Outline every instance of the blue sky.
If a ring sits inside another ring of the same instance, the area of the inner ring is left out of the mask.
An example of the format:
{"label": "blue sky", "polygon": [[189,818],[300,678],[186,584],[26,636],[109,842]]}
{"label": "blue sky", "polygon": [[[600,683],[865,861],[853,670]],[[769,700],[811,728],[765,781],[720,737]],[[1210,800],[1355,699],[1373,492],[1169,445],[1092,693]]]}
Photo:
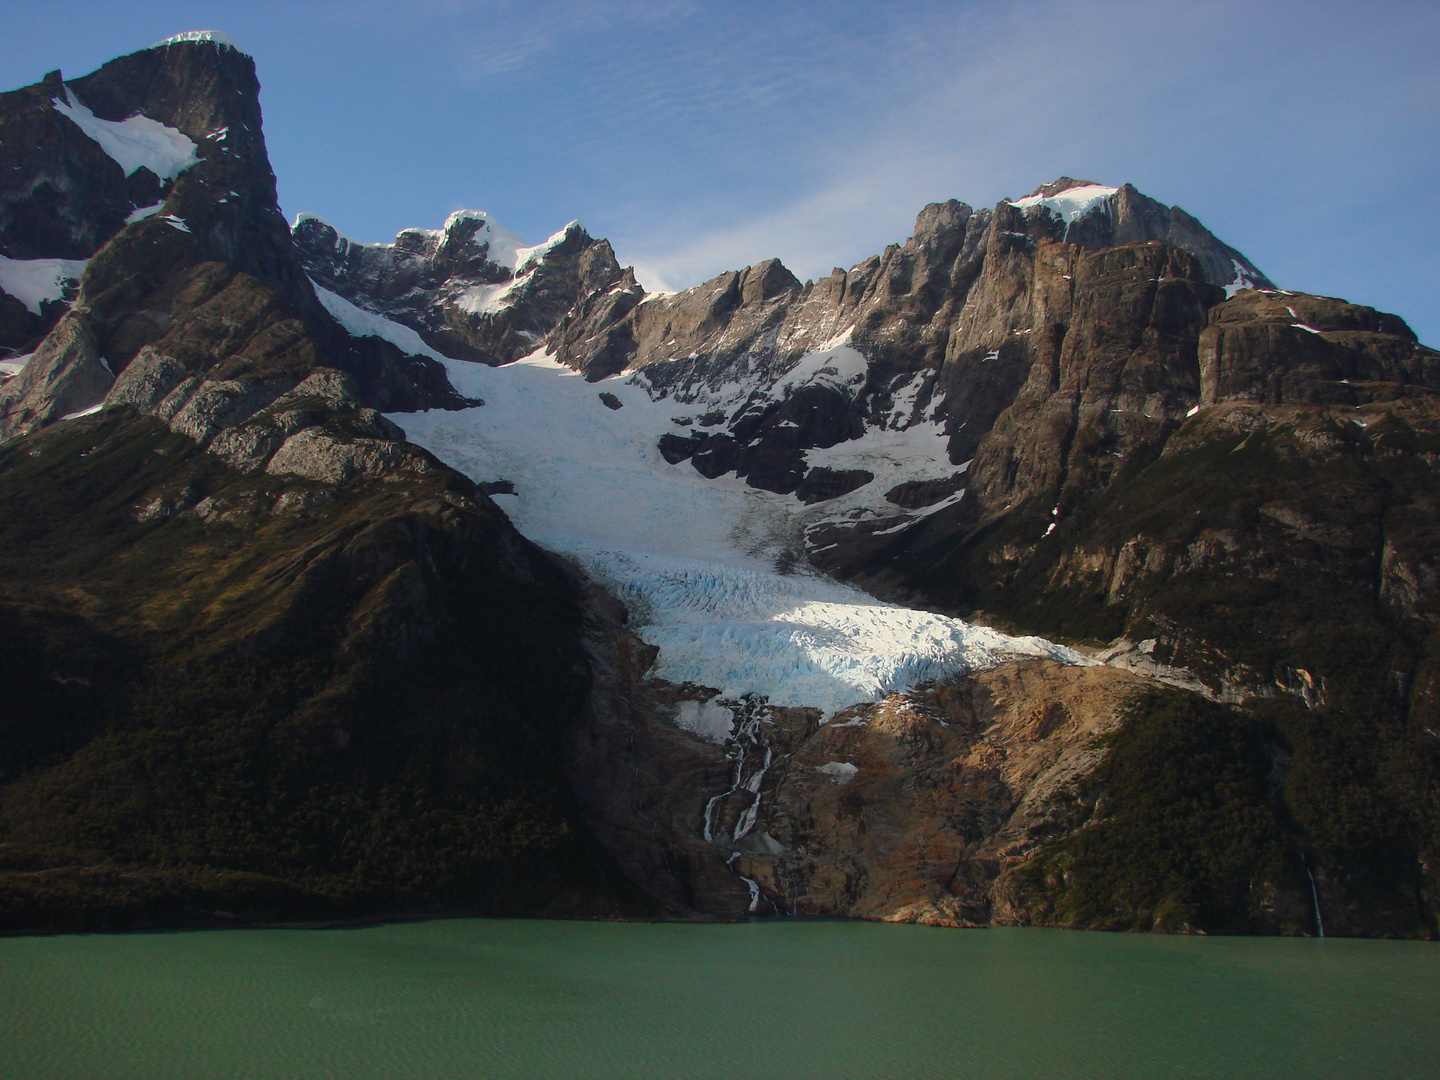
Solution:
{"label": "blue sky", "polygon": [[532,242],[578,216],[652,287],[683,287],[775,254],[803,278],[853,263],[905,238],[924,203],[953,196],[978,206],[1021,195],[1062,173],[1137,188],[1190,211],[1285,287],[1339,296],[1401,313],[1427,342],[1440,345],[1440,63],[1440,3],[1165,0],[859,3],[528,0],[280,3],[135,0],[125,3],[0,1],[0,86],[20,87],[56,67],[78,77],[110,58],[185,29],[224,29],[257,59],[268,142],[285,212],[315,211],[355,238],[383,241],[405,226],[437,226],[454,208],[482,208]]}

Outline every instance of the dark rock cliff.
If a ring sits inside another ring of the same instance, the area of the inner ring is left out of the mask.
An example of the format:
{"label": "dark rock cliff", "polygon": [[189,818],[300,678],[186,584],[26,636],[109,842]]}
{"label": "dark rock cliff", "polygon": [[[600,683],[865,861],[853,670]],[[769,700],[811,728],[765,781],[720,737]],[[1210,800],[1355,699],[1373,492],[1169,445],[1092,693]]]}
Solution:
{"label": "dark rock cliff", "polygon": [[[117,59],[85,79],[47,82],[0,98],[0,143],[10,155],[29,138],[37,148],[0,186],[0,245],[11,273],[33,273],[36,259],[79,259],[78,282],[8,344],[30,361],[0,388],[0,619],[6,706],[0,782],[0,929],[100,928],[453,912],[612,915],[650,910],[581,825],[557,758],[587,689],[574,586],[475,486],[414,446],[377,409],[461,404],[435,360],[344,331],[316,298],[280,213],[264,147],[254,63],[234,47],[187,40]],[[179,161],[174,175],[130,173],[104,147],[105,124],[128,123]]]}
{"label": "dark rock cliff", "polygon": [[[144,349],[177,360],[187,375],[243,385],[259,398],[277,396],[303,379],[322,352],[330,365],[351,373],[367,405],[390,408],[458,402],[438,365],[427,357],[406,357],[379,339],[354,339],[340,328],[316,300],[276,203],[275,184],[265,151],[254,62],[236,48],[189,40],[150,49],[111,61],[92,75],[65,83],[56,72],[44,82],[0,99],[0,143],[23,158],[0,193],[0,254],[23,263],[55,258],[86,259],[72,303],[44,307],[44,316],[8,342],[13,353],[35,352],[23,371],[0,387],[0,438],[13,437],[100,402],[111,384]],[[168,151],[174,174],[163,181],[144,164],[127,171],[95,135],[123,122],[140,123],[147,141]]]}
{"label": "dark rock cliff", "polygon": [[[600,915],[777,911],[958,924],[1002,923],[1308,934],[1433,935],[1440,887],[1440,543],[1440,358],[1395,317],[1333,299],[1283,292],[1191,216],[1136,192],[1065,178],[987,210],[952,201],[924,207],[907,242],[811,283],[771,259],[673,295],[650,295],[576,222],[533,249],[474,211],[383,245],[356,244],[311,215],[285,226],[265,152],[254,63],[238,49],[205,40],[162,44],[68,82],[59,76],[0,97],[0,351],[19,370],[0,391],[0,674],[10,703],[0,764],[0,927],[19,929],[460,911]],[[654,657],[613,600],[522,538],[481,489],[418,448],[382,412],[463,405],[435,359],[347,331],[329,314],[347,302],[416,331],[430,351],[498,366],[543,349],[593,380],[623,375],[685,408],[658,448],[670,466],[794,496],[809,515],[791,554],[886,597],[1080,644],[1109,662],[1093,669],[1019,663],[858,708],[840,725],[757,701],[734,702],[744,722],[718,743],[679,723],[715,692],[651,679]],[[924,428],[949,448],[933,475],[878,492],[862,513],[827,512],[877,481],[869,469],[811,464],[813,453]],[[157,148],[144,164],[114,155],[104,133],[128,122]]]}

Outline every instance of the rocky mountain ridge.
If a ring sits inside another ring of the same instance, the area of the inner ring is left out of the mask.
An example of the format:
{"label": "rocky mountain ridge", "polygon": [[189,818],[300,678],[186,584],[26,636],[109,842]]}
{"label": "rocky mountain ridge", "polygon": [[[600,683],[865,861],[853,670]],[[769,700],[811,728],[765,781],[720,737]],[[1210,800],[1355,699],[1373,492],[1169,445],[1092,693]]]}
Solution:
{"label": "rocky mountain ridge", "polygon": [[[265,154],[253,62],[226,39],[186,34],[99,69],[0,96],[0,153],[19,155],[0,195],[0,340],[15,374],[0,385],[0,462],[7,639],[18,643],[4,677],[19,707],[0,779],[0,921],[10,928],[201,921],[407,912],[825,914],[969,925],[999,923],[1304,933],[1433,935],[1440,831],[1435,720],[1440,357],[1393,315],[1282,290],[1190,216],[1134,191],[1065,178],[987,210],[952,201],[925,207],[905,244],[806,284],[773,259],[672,295],[650,295],[576,222],[531,249],[479,211],[380,245],[356,244],[314,215],[284,226]],[[821,612],[786,644],[832,633],[864,651],[870,632],[931,641],[894,670],[940,673],[869,690],[839,712],[723,688],[750,676],[677,659],[739,653],[772,623],[743,621],[792,585]],[[664,513],[737,513],[734,524],[694,521],[720,563],[674,562],[690,549],[595,549],[596,537],[633,536],[641,507],[565,532],[597,464]],[[595,387],[551,404],[591,440],[533,462],[544,432],[507,432],[568,367]],[[1107,663],[945,620],[937,611],[1067,641]],[[821,571],[917,609],[910,616],[845,591]],[[119,128],[150,164],[114,150]],[[744,617],[714,630],[718,602]]]}
{"label": "rocky mountain ridge", "polygon": [[[0,390],[0,437],[11,438],[102,402],[114,382],[143,351],[177,361],[155,405],[182,383],[228,402],[221,426],[230,426],[291,389],[309,374],[320,354],[351,375],[369,404],[391,407],[456,401],[436,365],[425,357],[407,357],[377,341],[355,341],[342,331],[318,301],[289,240],[264,146],[253,61],[233,46],[211,41],[175,41],[112,61],[93,74],[67,82],[56,71],[35,87],[9,93],[0,104],[0,145],[16,175],[0,202],[0,249],[5,250],[7,280],[38,260],[84,261],[71,301],[58,294],[38,318],[15,320],[5,348],[30,359]],[[137,145],[148,151],[148,165],[132,159]]]}

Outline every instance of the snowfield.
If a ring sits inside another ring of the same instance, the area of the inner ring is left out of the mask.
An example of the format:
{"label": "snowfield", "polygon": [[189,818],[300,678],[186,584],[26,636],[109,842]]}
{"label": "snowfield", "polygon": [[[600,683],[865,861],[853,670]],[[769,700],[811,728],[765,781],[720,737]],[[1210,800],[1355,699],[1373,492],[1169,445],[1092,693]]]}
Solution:
{"label": "snowfield", "polygon": [[1043,207],[1058,216],[1068,226],[1094,210],[1107,208],[1109,198],[1118,192],[1118,188],[1095,184],[1090,184],[1071,188],[1052,196],[1034,195],[1016,200],[1009,200],[1010,204],[1024,210],[1037,206]]}
{"label": "snowfield", "polygon": [[[661,650],[653,674],[662,679],[714,687],[725,700],[758,695],[775,705],[816,707],[828,717],[850,705],[1023,655],[1084,663],[1078,654],[1038,638],[1018,639],[938,615],[889,605],[813,572],[780,573],[776,564],[799,549],[800,530],[836,510],[827,502],[808,508],[793,497],[755,490],[732,476],[707,481],[686,463],[672,467],[655,447],[683,404],[652,400],[641,382],[621,375],[595,384],[541,354],[498,369],[456,360],[446,362],[456,390],[487,403],[470,410],[391,415],[411,439],[478,481],[510,480],[517,494],[494,496],[527,537],[582,564],[628,606],[635,632]],[[863,462],[885,477],[838,501],[852,511],[868,498],[873,512],[901,516],[880,495],[902,479],[953,473],[938,425],[926,424],[918,430],[878,433],[823,453],[827,463]],[[613,411],[599,399],[604,390],[623,404]]]}
{"label": "snowfield", "polygon": [[[883,492],[902,480],[953,475],[940,425],[929,419],[903,431],[871,431],[863,438],[811,456],[830,465],[864,463],[878,479],[844,497],[807,507],[794,497],[752,489],[732,475],[708,481],[687,464],[669,465],[657,450],[658,437],[695,412],[695,404],[652,398],[644,378],[621,375],[592,384],[541,352],[501,368],[443,359],[456,390],[486,403],[468,410],[391,414],[410,439],[479,482],[509,480],[516,494],[493,496],[528,538],[577,562],[627,604],[632,629],[659,649],[654,676],[716,688],[715,699],[680,716],[680,723],[706,738],[723,739],[730,731],[714,703],[755,696],[778,706],[809,706],[828,718],[849,706],[1018,657],[1046,657],[1068,663],[1090,663],[1081,654],[1039,638],[1017,638],[935,614],[887,604],[807,568],[801,555],[803,530],[823,521],[860,516],[895,518],[897,526],[936,507],[906,512],[884,501]],[[410,351],[434,355],[411,331],[322,292],[327,307],[353,334],[383,336]],[[849,381],[853,349],[803,357],[770,391],[778,395],[839,360],[838,381]],[[600,393],[613,394],[622,407],[607,408]]]}
{"label": "snowfield", "polygon": [[67,284],[77,284],[86,266],[86,260],[41,259],[27,260],[15,260],[0,255],[0,290],[20,301],[33,314],[40,315],[43,303],[62,299]]}
{"label": "snowfield", "polygon": [[52,99],[52,106],[72,121],[109,156],[120,165],[127,177],[145,166],[165,184],[199,161],[196,144],[181,132],[142,115],[138,114],[121,121],[108,121],[99,118],[78,100],[67,87],[62,98]]}

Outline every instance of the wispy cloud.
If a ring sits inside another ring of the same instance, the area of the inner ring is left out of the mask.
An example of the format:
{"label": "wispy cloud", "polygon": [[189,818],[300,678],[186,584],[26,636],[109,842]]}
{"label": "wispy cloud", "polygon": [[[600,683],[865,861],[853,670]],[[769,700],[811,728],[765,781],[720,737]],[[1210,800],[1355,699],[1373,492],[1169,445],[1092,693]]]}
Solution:
{"label": "wispy cloud", "polygon": [[953,197],[986,206],[1066,172],[1112,183],[1129,181],[1158,198],[1185,206],[1281,282],[1401,307],[1440,258],[1440,225],[1410,215],[1402,238],[1390,215],[1354,209],[1432,182],[1440,163],[1440,103],[1433,56],[1440,39],[1440,4],[1411,0],[914,0],[898,6],[842,0],[821,3],[533,0],[412,0],[400,21],[394,3],[354,0],[344,6],[374,13],[368,39],[356,33],[351,46],[388,47],[412,66],[388,84],[424,100],[405,108],[415,130],[383,132],[408,201],[435,219],[443,205],[476,200],[528,236],[579,215],[651,284],[684,285],[776,254],[804,278],[850,264],[904,238],[923,203]]}
{"label": "wispy cloud", "polygon": [[583,0],[440,0],[455,16],[485,15],[492,25],[464,34],[471,39],[462,49],[456,70],[463,83],[472,86],[492,77],[509,74],[545,60],[574,42],[577,37],[653,24],[670,24],[691,14],[697,9],[694,0],[608,0],[604,3]]}
{"label": "wispy cloud", "polygon": [[[780,193],[771,206],[695,228],[707,215],[681,203],[664,216],[630,222],[615,234],[618,251],[673,287],[777,254],[802,277],[823,275],[835,262],[850,263],[903,238],[924,202],[957,196],[985,206],[1064,173],[1136,186],[1227,226],[1256,240],[1263,266],[1270,238],[1256,224],[1288,218],[1298,250],[1313,240],[1317,215],[1347,215],[1334,199],[1363,200],[1383,157],[1406,153],[1435,163],[1436,153],[1405,145],[1439,118],[1440,101],[1425,89],[1434,67],[1421,62],[1440,24],[1411,5],[1383,5],[1364,19],[1351,4],[1137,3],[1126,0],[1084,4],[1038,0],[982,12],[970,7],[920,25],[885,44],[907,66],[865,111],[807,134],[793,150],[811,156],[814,184]],[[1325,143],[1338,148],[1369,139],[1369,153],[1334,161]]]}

